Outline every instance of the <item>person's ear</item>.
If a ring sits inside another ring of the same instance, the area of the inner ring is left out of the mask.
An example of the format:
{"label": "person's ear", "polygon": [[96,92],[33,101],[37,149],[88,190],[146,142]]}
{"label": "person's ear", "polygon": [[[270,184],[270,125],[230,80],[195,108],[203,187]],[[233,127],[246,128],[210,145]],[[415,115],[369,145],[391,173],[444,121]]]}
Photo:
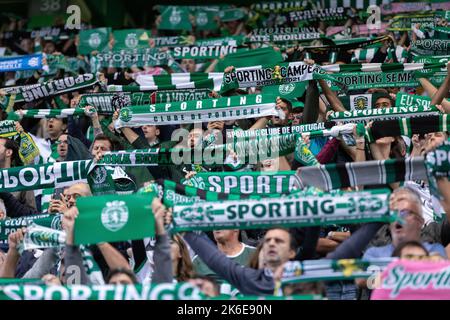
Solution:
{"label": "person's ear", "polygon": [[6,149],[6,153],[5,153],[7,157],[12,157],[13,151],[10,149]]}
{"label": "person's ear", "polygon": [[158,136],[160,135],[160,130],[158,127],[155,131],[155,135]]}
{"label": "person's ear", "polygon": [[288,256],[290,260],[294,258],[295,258],[296,254],[296,252],[294,250],[290,249],[289,252],[289,256]]}

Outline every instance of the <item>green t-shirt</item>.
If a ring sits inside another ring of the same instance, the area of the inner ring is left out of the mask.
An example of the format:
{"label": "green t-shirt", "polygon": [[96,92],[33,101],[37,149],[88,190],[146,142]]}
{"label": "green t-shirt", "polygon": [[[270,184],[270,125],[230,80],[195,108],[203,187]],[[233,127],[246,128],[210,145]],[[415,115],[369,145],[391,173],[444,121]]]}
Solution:
{"label": "green t-shirt", "polygon": [[[195,273],[199,275],[205,275],[213,278],[220,284],[226,281],[220,277],[215,273],[196,255],[193,259],[193,268]],[[234,256],[229,256],[227,257],[244,266],[247,266],[249,261],[253,254],[256,250],[256,248],[247,245],[242,243],[243,247],[240,253]]]}

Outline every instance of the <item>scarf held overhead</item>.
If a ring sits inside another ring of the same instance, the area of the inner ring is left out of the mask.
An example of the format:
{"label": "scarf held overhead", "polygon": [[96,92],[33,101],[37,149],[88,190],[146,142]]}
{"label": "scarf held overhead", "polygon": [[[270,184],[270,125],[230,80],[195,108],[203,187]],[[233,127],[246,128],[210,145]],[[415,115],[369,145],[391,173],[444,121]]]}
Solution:
{"label": "scarf held overhead", "polygon": [[384,190],[370,190],[372,191],[342,193],[338,197],[327,194],[306,197],[250,200],[196,203],[191,205],[175,205],[173,212],[174,222],[174,232],[201,230],[228,229],[245,229],[270,227],[275,225],[303,227],[330,224],[347,224],[374,221],[381,221],[388,222],[392,220],[388,206],[389,193]]}
{"label": "scarf held overhead", "polygon": [[256,95],[236,96],[213,99],[208,99],[196,101],[190,101],[165,103],[156,104],[148,106],[137,106],[121,108],[119,119],[115,122],[115,128],[128,127],[136,127],[144,125],[174,124],[200,122],[218,121],[260,117],[273,115],[282,117],[284,114],[275,109],[275,97],[257,94]]}

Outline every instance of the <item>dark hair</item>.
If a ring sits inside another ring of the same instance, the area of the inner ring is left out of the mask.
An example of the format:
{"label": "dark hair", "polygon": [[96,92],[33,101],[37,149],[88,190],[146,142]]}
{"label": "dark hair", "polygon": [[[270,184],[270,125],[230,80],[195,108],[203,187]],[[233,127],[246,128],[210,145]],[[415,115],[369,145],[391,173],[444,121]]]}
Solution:
{"label": "dark hair", "polygon": [[220,294],[220,287],[218,283],[215,279],[211,277],[206,275],[195,274],[190,278],[193,279],[199,279],[207,281],[211,283],[213,283],[212,284],[214,288],[215,294],[218,295]]}
{"label": "dark hair", "polygon": [[424,252],[425,250],[427,257],[429,254],[429,252],[424,246],[421,242],[412,240],[414,241],[405,241],[399,244],[394,250],[392,254],[392,257],[400,257],[401,255],[402,250],[406,247],[414,247],[421,248]]}
{"label": "dark hair", "polygon": [[280,98],[282,101],[286,103],[288,111],[290,112],[288,113],[292,113],[293,111],[292,103],[288,100],[284,98]]}
{"label": "dark hair", "polygon": [[290,229],[280,226],[275,226],[268,230],[267,229],[266,235],[267,233],[267,232],[272,230],[279,229],[284,231],[288,233],[290,238],[290,249],[294,251],[295,252],[297,252],[297,248],[298,246],[297,241],[295,237],[290,230]]}
{"label": "dark hair", "polygon": [[15,166],[18,165],[18,166],[22,165],[22,161],[20,160],[19,153],[19,146],[14,140],[2,137],[0,137],[1,140],[5,141],[4,148],[12,151],[11,162],[11,166]]}
{"label": "dark hair", "polygon": [[101,140],[105,140],[109,142],[111,146],[111,151],[113,151],[115,150],[114,145],[115,147],[113,140],[111,138],[104,134],[99,134],[97,135],[96,135],[92,143],[92,146],[96,141]]}
{"label": "dark hair", "polygon": [[138,283],[137,279],[135,275],[131,270],[124,268],[116,268],[110,270],[107,276],[107,282],[108,284],[112,277],[118,274],[124,274],[130,278],[134,285]]}
{"label": "dark hair", "polygon": [[381,99],[379,98],[384,98],[389,100],[390,101],[392,106],[396,105],[395,104],[395,102],[389,94],[385,93],[380,93],[376,98],[375,103],[376,105],[377,100]]}

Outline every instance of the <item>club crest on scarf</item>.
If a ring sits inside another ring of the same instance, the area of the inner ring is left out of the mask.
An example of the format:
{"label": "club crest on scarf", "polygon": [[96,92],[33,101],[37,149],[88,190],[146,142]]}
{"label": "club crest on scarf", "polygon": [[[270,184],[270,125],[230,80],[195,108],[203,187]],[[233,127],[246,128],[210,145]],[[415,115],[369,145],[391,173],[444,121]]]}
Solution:
{"label": "club crest on scarf", "polygon": [[122,108],[120,112],[120,119],[125,122],[129,122],[131,120],[132,116],[132,111],[128,108]]}
{"label": "club crest on scarf", "polygon": [[99,35],[99,33],[92,33],[90,36],[88,42],[90,47],[91,46],[93,48],[97,48],[101,43],[101,39]]}
{"label": "club crest on scarf", "polygon": [[291,83],[289,84],[284,84],[279,86],[279,90],[280,94],[286,95],[289,94],[294,91],[295,87],[295,85]]}
{"label": "club crest on scarf", "polygon": [[125,40],[125,44],[128,48],[133,49],[137,46],[139,42],[135,33],[131,33],[129,34],[128,34]]}
{"label": "club crest on scarf", "polygon": [[358,96],[360,97],[356,97],[354,101],[356,109],[357,110],[364,110],[368,108],[368,98],[364,96]]}
{"label": "club crest on scarf", "polygon": [[101,219],[103,226],[110,231],[115,232],[123,228],[126,224],[128,220],[129,214],[128,208],[124,201],[112,201],[106,203],[106,207],[102,210]]}
{"label": "club crest on scarf", "polygon": [[107,176],[107,172],[105,168],[100,166],[96,168],[94,173],[93,180],[95,184],[100,184],[105,182]]}

